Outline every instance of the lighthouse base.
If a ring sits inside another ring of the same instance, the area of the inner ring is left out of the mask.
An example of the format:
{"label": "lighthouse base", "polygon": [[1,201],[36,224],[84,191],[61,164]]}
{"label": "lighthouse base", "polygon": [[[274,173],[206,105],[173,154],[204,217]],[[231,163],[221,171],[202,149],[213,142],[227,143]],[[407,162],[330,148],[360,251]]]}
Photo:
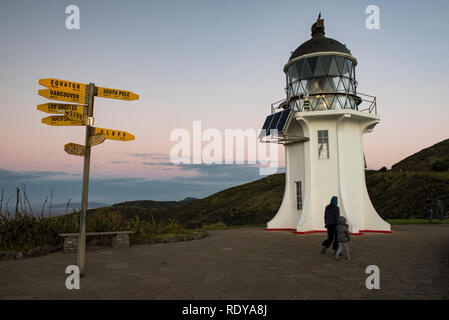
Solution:
{"label": "lighthouse base", "polygon": [[391,226],[380,217],[371,203],[366,186],[365,175],[365,162],[363,148],[363,134],[371,131],[379,121],[379,116],[350,109],[301,112],[296,112],[288,128],[287,135],[302,136],[309,140],[285,145],[286,159],[286,182],[283,201],[276,215],[267,225],[267,230],[282,229],[293,229],[300,234],[305,234],[315,232],[326,232],[324,221],[324,211],[333,196],[338,197],[338,205],[340,209],[340,215],[346,217],[350,232],[354,234],[359,234],[363,232],[378,232],[387,233],[391,232]]}

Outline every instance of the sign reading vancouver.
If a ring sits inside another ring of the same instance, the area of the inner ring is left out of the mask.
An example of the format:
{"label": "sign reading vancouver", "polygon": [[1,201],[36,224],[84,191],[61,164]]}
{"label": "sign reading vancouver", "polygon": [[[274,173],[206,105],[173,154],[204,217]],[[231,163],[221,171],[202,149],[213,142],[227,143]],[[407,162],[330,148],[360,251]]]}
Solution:
{"label": "sign reading vancouver", "polygon": [[55,100],[59,100],[69,102],[81,103],[85,103],[85,94],[76,93],[57,89],[42,89],[38,91],[38,94],[48,99]]}

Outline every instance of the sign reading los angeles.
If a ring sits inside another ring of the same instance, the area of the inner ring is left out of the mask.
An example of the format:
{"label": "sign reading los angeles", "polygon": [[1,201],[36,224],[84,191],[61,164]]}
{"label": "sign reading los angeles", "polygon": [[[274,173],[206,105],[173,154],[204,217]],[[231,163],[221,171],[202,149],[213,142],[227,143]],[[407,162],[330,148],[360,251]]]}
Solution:
{"label": "sign reading los angeles", "polygon": [[66,111],[71,111],[84,114],[87,114],[86,106],[82,105],[74,104],[52,103],[44,103],[46,104],[41,104],[37,106],[37,110],[47,113],[52,114],[65,114]]}
{"label": "sign reading los angeles", "polygon": [[103,143],[106,139],[120,141],[130,141],[135,139],[135,136],[125,131],[93,127],[94,123],[93,112],[94,100],[95,96],[128,101],[140,99],[137,94],[126,90],[96,87],[94,83],[85,84],[76,82],[51,78],[39,79],[39,84],[48,88],[48,89],[37,90],[39,95],[52,100],[64,101],[78,104],[54,103],[39,104],[36,108],[40,111],[51,114],[58,114],[43,118],[41,121],[45,124],[52,126],[86,126],[85,146],[74,143],[67,143],[64,147],[65,152],[71,155],[80,156],[84,157],[83,175],[82,202],[80,226],[77,256],[77,264],[81,275],[84,271],[86,239],[86,226],[88,195],[89,173],[91,151],[91,147]]}

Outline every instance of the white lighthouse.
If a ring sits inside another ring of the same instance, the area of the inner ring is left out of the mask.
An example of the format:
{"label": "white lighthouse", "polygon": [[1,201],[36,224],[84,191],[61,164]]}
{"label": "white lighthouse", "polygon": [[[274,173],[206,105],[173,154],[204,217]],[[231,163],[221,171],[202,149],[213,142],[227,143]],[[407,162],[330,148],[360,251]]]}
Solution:
{"label": "white lighthouse", "polygon": [[346,46],[335,40],[324,36],[324,20],[319,17],[312,27],[312,38],[301,45],[294,51],[284,68],[286,75],[286,99],[272,105],[272,114],[268,116],[264,124],[261,139],[265,141],[284,144],[286,167],[285,191],[282,203],[274,218],[267,224],[267,230],[291,230],[301,233],[318,232],[325,231],[324,220],[324,210],[332,196],[337,196],[341,215],[346,217],[351,233],[370,232],[390,232],[391,226],[378,215],[371,202],[367,191],[365,179],[365,164],[362,135],[371,132],[380,119],[377,113],[376,101],[375,97],[358,93],[355,69],[357,62]]}

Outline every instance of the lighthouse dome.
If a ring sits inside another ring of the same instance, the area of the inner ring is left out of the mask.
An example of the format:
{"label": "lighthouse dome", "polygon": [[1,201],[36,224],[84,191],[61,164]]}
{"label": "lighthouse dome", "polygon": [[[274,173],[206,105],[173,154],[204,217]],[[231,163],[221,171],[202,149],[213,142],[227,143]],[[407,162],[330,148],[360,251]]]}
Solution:
{"label": "lighthouse dome", "polygon": [[316,21],[311,28],[311,32],[312,38],[302,44],[294,51],[292,53],[289,59],[289,61],[304,55],[320,52],[338,52],[350,55],[350,51],[345,45],[334,39],[325,37],[324,34],[325,34],[324,19],[321,19],[321,13]]}
{"label": "lighthouse dome", "polygon": [[350,50],[344,45],[335,39],[324,37],[324,21],[320,15],[311,28],[312,38],[302,44],[292,53],[288,62],[284,67],[287,79],[287,85],[286,90],[287,96],[286,105],[293,108],[296,104],[300,110],[301,106],[300,100],[304,98],[307,102],[306,106],[308,110],[353,109],[357,110],[358,105],[361,101],[356,92],[357,83],[355,73],[356,59],[351,55]]}
{"label": "lighthouse dome", "polygon": [[338,52],[348,54],[350,54],[350,50],[348,50],[346,46],[334,39],[325,37],[321,36],[313,37],[309,40],[300,45],[290,56],[289,61],[304,55],[321,52]]}

